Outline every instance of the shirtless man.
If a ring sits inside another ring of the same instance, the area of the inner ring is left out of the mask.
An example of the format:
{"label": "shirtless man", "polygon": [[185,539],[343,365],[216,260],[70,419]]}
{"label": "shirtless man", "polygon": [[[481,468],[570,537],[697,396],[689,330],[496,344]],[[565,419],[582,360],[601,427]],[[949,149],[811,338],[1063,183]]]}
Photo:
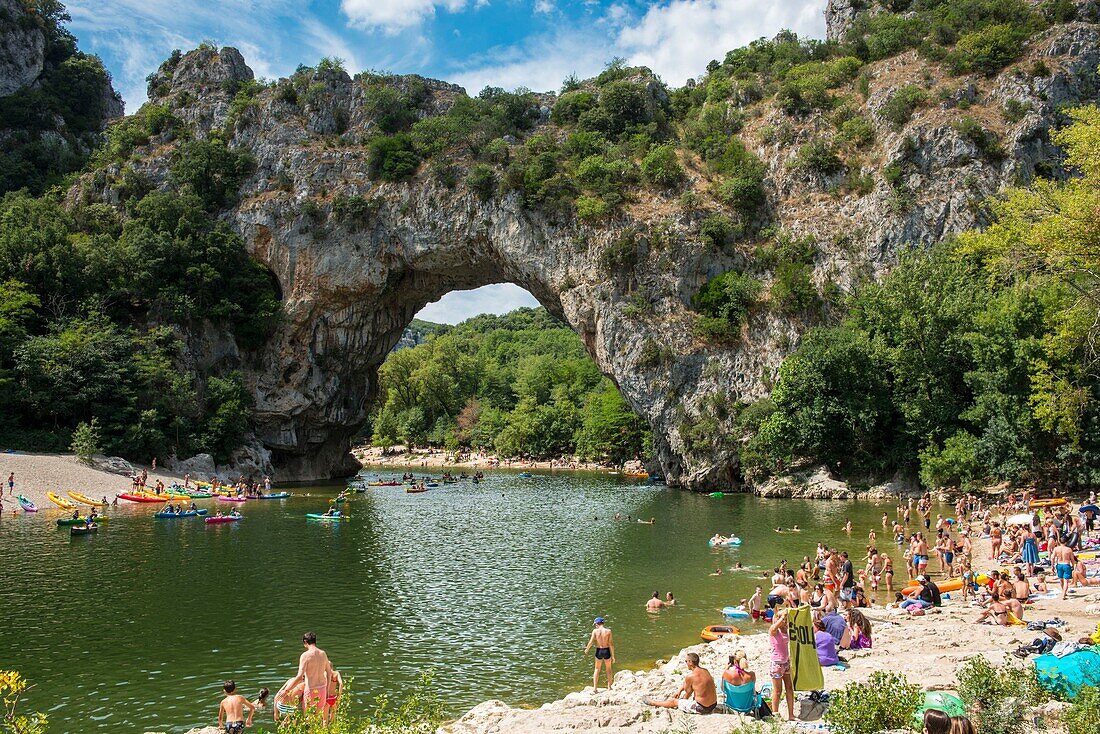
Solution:
{"label": "shirtless man", "polygon": [[1077,561],[1074,552],[1059,538],[1057,546],[1050,551],[1050,561],[1054,567],[1061,586],[1062,594],[1061,599],[1066,600],[1072,579],[1073,569]]}
{"label": "shirtless man", "polygon": [[312,705],[323,713],[326,707],[328,682],[332,672],[332,667],[326,653],[316,646],[316,635],[312,632],[306,632],[303,636],[303,644],[306,649],[300,657],[298,673],[283,686],[281,692],[292,689],[300,683],[305,683],[305,691],[303,697],[306,705]]}
{"label": "shirtless man", "polygon": [[712,676],[709,671],[699,665],[700,660],[698,654],[692,652],[686,655],[686,664],[688,672],[680,689],[674,697],[663,701],[654,700],[647,698],[643,699],[646,705],[664,708],[677,709],[685,713],[694,714],[709,714],[713,712],[717,704],[716,687]]}
{"label": "shirtless man", "polygon": [[652,596],[645,605],[647,612],[657,612],[664,608],[665,604],[660,598],[658,591],[654,591]]}
{"label": "shirtless man", "polygon": [[[243,734],[245,727],[251,727],[255,709],[255,705],[243,696],[235,693],[235,682],[231,680],[226,680],[223,686],[225,695],[219,707],[218,718],[218,728],[224,730],[225,734]],[[244,714],[244,707],[250,709],[246,720]]]}
{"label": "shirtless man", "polygon": [[594,619],[594,628],[584,652],[587,654],[590,649],[595,647],[595,666],[593,676],[593,688],[598,692],[598,682],[601,666],[605,667],[607,684],[607,689],[610,690],[612,683],[612,665],[615,661],[615,653],[612,631],[604,625],[605,619],[601,616]]}

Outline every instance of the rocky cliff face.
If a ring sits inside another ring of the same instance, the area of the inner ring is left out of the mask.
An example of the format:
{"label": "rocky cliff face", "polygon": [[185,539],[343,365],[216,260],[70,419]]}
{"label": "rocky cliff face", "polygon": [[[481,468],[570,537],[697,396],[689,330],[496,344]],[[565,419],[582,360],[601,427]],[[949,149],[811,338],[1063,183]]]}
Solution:
{"label": "rocky cliff face", "polygon": [[[765,397],[780,363],[807,326],[806,319],[763,308],[754,313],[736,345],[714,345],[695,337],[691,297],[707,279],[732,268],[753,270],[749,248],[720,251],[698,234],[703,209],[718,209],[700,161],[686,152],[680,156],[703,207],[684,208],[680,195],[647,190],[611,221],[593,226],[557,219],[527,207],[516,191],[484,201],[462,183],[471,161],[457,155],[447,160],[459,173],[448,182],[424,166],[407,182],[373,181],[364,144],[378,125],[366,110],[363,84],[337,69],[310,72],[308,99],[292,99],[277,86],[263,89],[245,109],[233,111],[233,90],[254,77],[237,50],[202,48],[164,66],[150,81],[150,100],[166,107],[199,139],[225,129],[231,146],[249,151],[257,163],[225,217],[278,280],[284,299],[285,321],[265,349],[245,358],[229,347],[218,352],[244,370],[256,400],[254,457],[271,461],[279,479],[313,479],[350,470],[349,442],[365,418],[375,389],[376,371],[420,307],[450,291],[506,281],[520,285],[579,333],[592,357],[653,429],[658,462],[669,483],[695,488],[736,487],[739,477],[729,406]],[[851,94],[873,125],[874,141],[851,165],[864,183],[847,187],[840,174],[809,174],[792,165],[798,146],[832,134],[823,113],[789,117],[772,101],[749,107],[741,137],[766,164],[768,209],[776,225],[817,242],[814,276],[817,287],[847,289],[856,279],[883,274],[906,247],[923,246],[981,222],[981,201],[999,189],[1056,169],[1058,154],[1047,137],[1063,105],[1095,98],[1100,36],[1092,24],[1072,23],[1051,28],[1030,43],[1025,57],[996,76],[953,76],[912,52],[869,65],[864,95]],[[164,186],[173,145],[170,136],[155,139],[129,162],[84,178],[78,195],[113,200],[115,184],[127,167]],[[931,101],[902,126],[885,121],[882,108],[900,88],[911,83],[929,91]],[[463,92],[450,84],[416,79],[427,98],[421,108],[427,116],[447,110]],[[961,106],[1003,142],[994,156],[956,128]],[[853,12],[840,0],[830,5],[830,38],[838,34]],[[547,118],[553,95],[539,97],[540,131],[558,134]],[[367,203],[357,216],[342,213],[337,203],[353,198]],[[413,79],[395,76],[386,82],[401,88]],[[1007,104],[1022,114],[1003,115]]]}

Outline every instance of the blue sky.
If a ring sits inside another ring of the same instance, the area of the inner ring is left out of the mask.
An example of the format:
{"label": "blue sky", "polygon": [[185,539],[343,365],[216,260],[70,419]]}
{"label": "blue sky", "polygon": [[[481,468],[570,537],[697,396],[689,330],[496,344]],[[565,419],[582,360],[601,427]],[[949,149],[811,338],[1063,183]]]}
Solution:
{"label": "blue sky", "polygon": [[[538,91],[556,90],[567,75],[592,76],[616,55],[649,67],[674,87],[703,71],[708,61],[752,40],[789,28],[807,36],[824,37],[823,0],[406,0],[66,0],[81,49],[101,56],[132,113],[145,99],[145,79],[174,48],[189,50],[205,40],[239,48],[258,77],[277,78],[291,74],[299,64],[313,65],[324,56],[340,56],[351,73],[367,69],[420,74],[461,84],[472,94],[489,84],[512,89],[522,86]],[[488,286],[490,290],[451,294],[423,316],[453,322],[484,309],[499,313],[534,301],[515,286]]]}

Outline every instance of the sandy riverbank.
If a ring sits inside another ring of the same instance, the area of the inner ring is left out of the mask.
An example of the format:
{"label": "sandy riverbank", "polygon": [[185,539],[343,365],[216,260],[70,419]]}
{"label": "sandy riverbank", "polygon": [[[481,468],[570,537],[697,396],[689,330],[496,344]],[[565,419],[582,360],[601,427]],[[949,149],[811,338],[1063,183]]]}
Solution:
{"label": "sandy riverbank", "polygon": [[[46,497],[46,492],[51,491],[63,497],[70,491],[76,491],[98,499],[105,496],[110,500],[118,493],[131,490],[131,480],[127,477],[88,465],[72,454],[2,453],[0,457],[0,477],[2,481],[4,512],[21,511],[13,496],[21,493],[41,508],[54,507]],[[153,471],[148,467],[133,465],[137,472],[144,468],[149,471],[149,485],[154,484],[158,478],[168,485],[178,481],[182,483],[182,475],[161,470]],[[15,491],[9,499],[7,477],[13,471],[15,475]]]}
{"label": "sandy riverbank", "polygon": [[[642,696],[671,697],[680,686],[685,669],[684,656],[689,652],[699,653],[703,664],[718,681],[730,654],[744,648],[757,675],[758,686],[768,680],[768,637],[761,633],[687,647],[668,661],[659,661],[653,670],[617,672],[612,690],[595,693],[591,686],[536,709],[516,709],[496,700],[484,702],[441,730],[441,734],[488,734],[502,732],[586,732],[608,734],[655,734],[683,724],[686,717],[678,712],[644,706]],[[834,690],[854,681],[865,681],[874,671],[897,671],[927,690],[954,690],[957,669],[967,658],[981,654],[994,662],[1019,661],[1008,653],[1037,636],[1024,628],[973,624],[981,611],[962,602],[957,592],[940,609],[916,618],[902,611],[878,607],[864,611],[873,626],[874,649],[842,652],[851,666],[846,670],[824,669],[825,689]],[[1059,617],[1069,623],[1062,629],[1064,639],[1072,640],[1095,631],[1100,617],[1100,586],[1074,590],[1069,600],[1041,600],[1027,606],[1026,620],[1043,620]],[[691,730],[697,734],[726,734],[743,719],[738,713],[690,717]],[[974,541],[975,569],[991,569],[988,540]],[[591,670],[591,658],[582,664],[578,659],[578,677]]]}
{"label": "sandy riverbank", "polygon": [[[465,454],[458,457],[452,452],[425,449],[407,450],[402,447],[396,447],[386,451],[376,447],[355,447],[351,453],[365,468],[386,469],[392,467],[398,469],[470,469],[475,470],[508,469],[563,470],[618,472],[620,468],[592,462],[579,461],[569,457],[547,461],[501,458],[486,454]],[[640,471],[644,469],[640,462],[627,462],[622,471]]]}

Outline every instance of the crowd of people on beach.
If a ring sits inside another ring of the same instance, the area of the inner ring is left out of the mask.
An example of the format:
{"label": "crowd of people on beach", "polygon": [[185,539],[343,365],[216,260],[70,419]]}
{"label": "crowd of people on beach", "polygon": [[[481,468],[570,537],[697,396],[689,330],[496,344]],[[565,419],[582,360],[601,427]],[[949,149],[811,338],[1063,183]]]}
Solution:
{"label": "crowd of people on beach", "polygon": [[[1039,499],[1028,492],[1009,494],[1002,503],[989,503],[974,495],[963,495],[954,505],[954,517],[934,516],[930,494],[896,505],[894,518],[883,512],[880,533],[902,550],[906,583],[896,581],[893,557],[879,548],[879,530],[870,527],[864,554],[857,562],[848,552],[818,542],[815,555],[792,567],[785,560],[765,575],[771,586],[757,586],[754,595],[741,601],[736,613],[768,627],[769,647],[770,711],[778,711],[781,700],[786,699],[786,718],[795,719],[788,611],[807,606],[812,612],[815,646],[821,667],[846,666],[845,651],[872,649],[874,632],[863,610],[873,606],[877,594],[883,592],[890,601],[884,606],[915,617],[932,612],[956,591],[961,602],[981,610],[974,623],[1026,626],[1026,607],[1038,598],[1067,598],[1073,588],[1099,585],[1099,571],[1088,566],[1100,562],[1081,558],[1080,553],[1100,547],[1095,531],[1098,512],[1094,494],[1078,507],[1061,498]],[[670,699],[645,699],[645,704],[699,714],[711,713],[718,705],[716,684],[695,653],[689,653],[682,688]],[[755,691],[757,679],[743,650],[729,658],[721,683],[729,708],[751,714],[739,692]],[[1076,643],[1064,641],[1058,628],[1062,620],[1034,621],[1029,628],[1043,635],[1013,653],[1021,657]],[[972,733],[971,722],[937,711],[925,715],[926,734]],[[989,539],[992,557],[978,560],[991,569],[983,574],[974,570],[973,538]],[[649,612],[661,609],[657,592],[646,604]],[[855,531],[850,519],[841,527],[849,536]],[[709,542],[713,546],[732,536],[715,535]],[[1058,578],[1058,588],[1048,587],[1048,575]],[[1079,644],[1093,644],[1094,638],[1082,638]]]}

